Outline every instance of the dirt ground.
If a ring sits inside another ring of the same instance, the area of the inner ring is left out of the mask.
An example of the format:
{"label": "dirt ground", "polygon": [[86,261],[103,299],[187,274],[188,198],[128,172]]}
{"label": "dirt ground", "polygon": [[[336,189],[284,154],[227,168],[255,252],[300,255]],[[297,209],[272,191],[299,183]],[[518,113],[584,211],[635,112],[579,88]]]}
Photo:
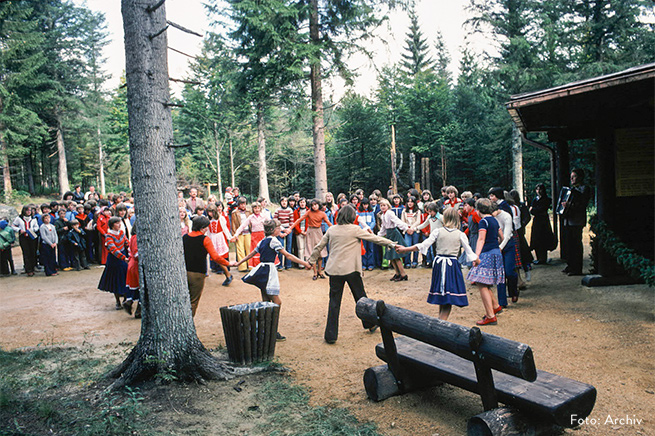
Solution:
{"label": "dirt ground", "polygon": [[[551,265],[535,267],[527,290],[522,292],[520,301],[499,314],[499,325],[483,327],[484,331],[528,344],[533,348],[537,368],[595,385],[599,394],[589,422],[566,434],[621,435],[655,435],[654,329],[654,290],[642,285],[616,287],[586,288],[580,284],[580,277],[567,277],[559,271],[563,268],[555,251]],[[345,294],[341,312],[339,341],[331,346],[322,341],[328,302],[328,280],[311,281],[311,272],[291,269],[280,274],[283,302],[279,330],[288,340],[277,345],[277,360],[290,369],[293,381],[308,388],[313,405],[345,407],[363,421],[376,423],[380,432],[387,435],[460,435],[465,433],[466,419],[482,411],[480,397],[446,385],[376,403],[367,399],[362,380],[364,369],[381,364],[374,354],[374,346],[381,341],[380,334],[363,330],[354,312],[354,300]],[[92,346],[107,353],[126,352],[138,339],[140,323],[122,311],[115,311],[113,297],[95,289],[103,269],[93,266],[90,271],[62,272],[59,276],[47,278],[41,273],[31,279],[21,275],[0,279],[0,346],[5,349],[42,345]],[[220,287],[222,276],[211,275],[207,282],[195,320],[199,337],[209,349],[225,345],[219,311],[220,306],[256,301],[260,291],[236,279],[229,288]],[[393,273],[377,270],[365,273],[364,282],[369,297],[434,316],[438,308],[425,303],[432,270],[419,268],[409,271],[409,281],[393,283],[388,280]],[[470,327],[484,313],[477,290],[469,288],[469,307],[454,308],[450,321]],[[207,414],[220,421],[228,412],[234,422],[234,407],[224,408],[225,401],[203,401],[202,413],[187,416],[188,422],[204,420]],[[249,433],[246,415],[243,425],[233,427],[235,434]],[[14,249],[18,269],[22,267],[20,249]]]}

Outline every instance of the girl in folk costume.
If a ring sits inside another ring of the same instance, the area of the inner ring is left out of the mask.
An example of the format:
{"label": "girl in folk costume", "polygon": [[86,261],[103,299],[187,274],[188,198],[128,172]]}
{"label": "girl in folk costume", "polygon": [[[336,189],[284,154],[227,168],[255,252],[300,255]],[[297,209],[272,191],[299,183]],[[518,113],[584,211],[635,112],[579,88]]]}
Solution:
{"label": "girl in folk costume", "polygon": [[[517,268],[522,269],[525,274],[526,280],[529,282],[531,278],[531,269],[534,259],[532,255],[525,236],[526,227],[529,223],[531,219],[527,206],[520,201],[520,195],[518,191],[513,188],[509,193],[509,198],[514,201],[509,203],[518,216],[518,222],[515,223],[516,230],[515,235],[516,246],[518,247],[520,260],[520,267],[517,261]],[[519,285],[519,288],[523,289],[525,285]]]}
{"label": "girl in folk costume", "polygon": [[[227,222],[220,212],[213,204],[207,207],[207,216],[210,220],[208,232],[206,234],[220,257],[225,258],[229,253],[229,248],[224,231],[227,227]],[[227,266],[216,263],[212,260],[210,260],[210,267],[212,271],[218,273],[219,268],[222,270],[226,277],[226,281],[229,276],[229,271]]]}
{"label": "girl in folk costume", "polygon": [[[401,232],[407,232],[412,234],[413,230],[392,211],[392,207],[388,200],[383,199],[379,202],[381,210],[381,219],[379,236],[383,236],[401,246],[406,246],[404,237]],[[394,269],[395,275],[389,280],[394,281],[406,281],[408,278],[403,267],[403,257],[396,251],[392,249],[387,249],[384,256],[390,263]]]}
{"label": "girl in folk costume", "polygon": [[22,250],[25,271],[28,277],[33,276],[36,265],[37,257],[37,239],[38,235],[33,228],[33,220],[32,211],[29,206],[23,206],[21,213],[14,221],[12,227],[15,231],[19,233],[19,244]]}
{"label": "girl in folk costume", "polygon": [[[278,256],[283,256],[308,268],[312,267],[305,261],[294,256],[284,249],[278,237],[281,235],[281,224],[279,220],[274,219],[264,221],[265,238],[260,241],[252,252],[243,259],[238,262],[237,266],[242,263],[247,261],[256,255],[260,257],[260,263],[246,275],[241,279],[246,283],[259,287],[263,301],[269,301],[281,306],[282,302],[279,296],[280,288],[278,273],[275,264],[277,260]],[[282,341],[286,338],[277,332],[277,341]]]}
{"label": "girl in folk costume", "polygon": [[499,241],[503,239],[503,233],[498,222],[492,215],[497,206],[488,199],[482,198],[476,202],[476,208],[481,218],[479,225],[478,238],[475,253],[479,261],[468,273],[467,278],[471,283],[476,284],[479,290],[485,311],[485,316],[475,324],[479,325],[496,324],[497,320],[496,315],[503,310],[489,287],[505,282],[505,275],[503,258],[499,246]]}
{"label": "girl in folk costume", "polygon": [[[411,229],[420,224],[420,212],[416,203],[416,197],[410,195],[407,199],[406,206],[401,215],[401,220],[407,224]],[[418,251],[413,254],[409,254],[405,257],[404,264],[405,268],[416,268],[418,265]],[[410,247],[419,243],[419,232],[414,232],[410,234],[406,233],[404,236],[406,245]]]}
{"label": "girl in folk costume", "polygon": [[[364,197],[361,201],[359,210],[357,211],[358,221],[359,225],[366,230],[370,231],[372,233],[376,225],[376,219],[374,211],[370,208],[370,202],[368,198]],[[366,240],[362,240],[364,253],[362,255],[362,270],[373,270],[375,265],[374,262],[374,255],[375,245],[373,242]]]}
{"label": "girl in folk costume", "polygon": [[43,214],[42,219],[43,223],[40,228],[41,247],[40,248],[40,257],[41,265],[43,265],[46,276],[58,275],[56,261],[56,250],[58,242],[58,237],[57,232],[53,224],[51,224],[51,216],[48,214]]}
{"label": "girl in folk costume", "polygon": [[402,212],[404,209],[401,196],[397,194],[396,194],[392,196],[391,201],[391,209],[394,214],[400,219],[402,219]]}
{"label": "girl in folk costume", "polygon": [[[286,231],[290,229],[293,223],[293,217],[294,211],[289,205],[289,199],[283,196],[280,200],[280,208],[277,209],[274,214],[274,219],[278,220],[281,224],[281,230],[286,234],[277,237],[285,250],[290,253],[292,252],[292,245],[293,236],[292,232],[287,233]],[[280,254],[278,268],[279,270],[286,269],[290,269],[292,265],[291,259],[285,258]]]}
{"label": "girl in folk costume", "polygon": [[464,307],[468,305],[466,293],[466,288],[459,263],[457,257],[461,247],[465,251],[467,259],[477,264],[479,260],[469,245],[467,237],[459,230],[460,224],[459,212],[454,208],[448,208],[444,214],[444,226],[432,232],[426,240],[419,244],[408,247],[397,247],[397,251],[401,253],[413,251],[420,251],[424,254],[436,242],[436,254],[433,266],[432,279],[427,303],[439,305],[439,319],[447,320],[453,305]]}
{"label": "girl in folk costume", "polygon": [[181,232],[182,236],[183,236],[191,232],[191,222],[189,218],[188,213],[185,207],[179,207],[179,216],[180,220]]}
{"label": "girl in folk costume", "polygon": [[[105,207],[100,210],[97,220],[96,227],[98,231],[99,239],[99,243],[101,247],[101,251],[100,262],[103,266],[106,264],[108,253],[107,248],[105,242],[107,233],[109,229],[108,222],[112,216],[113,212],[111,208]],[[120,220],[117,221],[120,223]]]}
{"label": "girl in folk costume", "polygon": [[325,202],[324,202],[326,209],[327,209],[334,215],[338,208],[335,202],[334,196],[331,192],[327,192],[325,195]]}
{"label": "girl in folk costume", "polygon": [[[295,236],[296,246],[296,254],[298,258],[305,260],[305,252],[306,222],[301,222],[296,226],[292,226],[293,232]],[[294,211],[294,215],[293,216],[294,222],[298,220],[306,214],[308,210],[307,205],[307,200],[303,197],[297,201],[297,207]]]}
{"label": "girl in folk costume", "polygon": [[121,229],[125,234],[128,241],[131,236],[131,230],[132,226],[129,217],[128,219],[127,206],[123,203],[121,203],[116,206],[115,212],[115,216],[120,218],[121,225]]}
{"label": "girl in folk costume", "polygon": [[[305,241],[305,248],[304,253],[307,257],[311,254],[314,248],[321,240],[323,236],[323,233],[321,229],[321,223],[325,222],[330,228],[331,224],[325,212],[320,210],[320,201],[314,198],[311,202],[311,208],[301,217],[294,222],[292,226],[294,228],[298,226],[304,221],[306,222]],[[322,262],[317,262],[313,267],[314,272],[313,281],[320,277],[323,279],[326,277],[322,274]],[[321,258],[326,257],[328,253],[326,249],[321,251]]]}
{"label": "girl in folk costume", "polygon": [[219,218],[219,222],[226,246],[228,247],[228,251],[226,253],[223,257],[227,260],[229,260],[229,241],[232,237],[230,230],[230,226],[229,219],[228,215],[222,202],[217,200],[216,206],[218,211]]}
{"label": "girl in folk costume", "polygon": [[[467,236],[471,247],[477,247],[479,224],[481,217],[475,208],[475,201],[473,198],[469,198],[463,201],[463,206],[462,211],[467,217],[468,222],[464,232]],[[465,254],[462,254],[459,260],[461,265],[470,267],[473,265],[466,258]]]}
{"label": "girl in folk costume", "polygon": [[[251,252],[254,250],[257,245],[265,236],[263,224],[266,219],[264,215],[262,215],[262,208],[260,202],[256,202],[251,205],[252,213],[241,224],[234,234],[231,240],[232,242],[236,242],[238,235],[247,227],[249,227],[251,232],[250,248]],[[259,264],[260,260],[259,254],[257,253],[250,258],[248,266],[253,267]]]}
{"label": "girl in folk costume", "polygon": [[423,214],[427,214],[425,207],[427,204],[433,201],[431,191],[427,190],[423,190],[421,194],[421,197],[417,204],[419,208],[419,209]]}
{"label": "girl in folk costume", "polygon": [[139,304],[139,273],[138,268],[139,264],[137,240],[137,230],[135,225],[132,229],[132,234],[129,240],[128,247],[129,260],[128,262],[126,278],[126,285],[129,290],[123,303],[123,307],[131,316],[133,302],[136,301],[137,305],[135,312],[134,311],[135,318],[141,318],[141,312]]}
{"label": "girl in folk costume", "polygon": [[108,252],[106,265],[97,288],[103,291],[114,293],[116,305],[114,309],[119,310],[123,309],[121,302],[121,297],[125,297],[129,291],[126,285],[126,280],[128,264],[128,251],[128,241],[124,233],[121,229],[121,219],[118,217],[111,217],[108,222],[108,230],[105,236],[105,245]]}
{"label": "girl in folk costume", "polygon": [[458,209],[462,207],[461,206],[462,200],[458,198],[458,189],[453,186],[447,186],[446,191],[447,198],[444,202],[444,208],[449,207],[454,207]]}
{"label": "girl in folk costume", "polygon": [[[422,222],[414,227],[413,228],[414,231],[419,231],[424,234],[427,233],[428,236],[437,229],[443,227],[442,220],[438,212],[438,207],[437,203],[433,201],[424,205],[424,209],[425,213],[422,216]],[[430,247],[423,256],[425,268],[433,264],[434,257],[434,247]]]}

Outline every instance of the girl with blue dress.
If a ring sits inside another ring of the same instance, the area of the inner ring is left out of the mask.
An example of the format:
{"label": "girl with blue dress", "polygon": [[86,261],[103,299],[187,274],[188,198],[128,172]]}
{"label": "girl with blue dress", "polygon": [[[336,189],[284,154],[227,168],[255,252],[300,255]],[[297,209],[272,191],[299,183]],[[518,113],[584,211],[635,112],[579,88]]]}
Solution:
{"label": "girl with blue dress", "polygon": [[460,307],[468,306],[466,288],[458,259],[460,248],[464,249],[467,259],[477,264],[478,258],[472,250],[464,233],[459,229],[460,225],[459,213],[456,208],[446,208],[443,220],[444,227],[435,229],[425,241],[408,247],[397,246],[396,251],[403,253],[413,251],[421,251],[425,256],[430,247],[436,243],[436,253],[433,263],[431,284],[427,302],[439,305],[439,319],[447,320],[453,305]]}
{"label": "girl with blue dress", "polygon": [[489,287],[505,282],[505,276],[503,258],[499,246],[499,240],[503,240],[503,233],[497,220],[492,215],[496,206],[490,199],[482,198],[476,201],[476,209],[482,218],[479,223],[478,238],[476,249],[476,254],[480,259],[468,273],[467,279],[478,286],[485,311],[485,316],[477,323],[478,325],[497,324],[496,314],[500,313],[503,309]]}

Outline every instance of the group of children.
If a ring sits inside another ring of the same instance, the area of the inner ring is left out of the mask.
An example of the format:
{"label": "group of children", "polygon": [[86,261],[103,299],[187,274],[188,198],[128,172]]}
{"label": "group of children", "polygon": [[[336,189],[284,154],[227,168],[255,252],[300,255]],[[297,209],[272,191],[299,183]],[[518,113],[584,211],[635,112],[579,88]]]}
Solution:
{"label": "group of children", "polygon": [[[496,316],[507,305],[506,288],[514,302],[518,301],[519,269],[529,274],[530,260],[520,262],[524,243],[518,230],[526,225],[521,220],[519,206],[502,189],[492,188],[487,198],[466,191],[460,198],[454,186],[442,188],[441,197],[435,200],[430,191],[409,190],[405,198],[394,194],[387,200],[377,190],[367,197],[361,189],[349,196],[327,194],[324,201],[304,199],[297,193],[280,199],[280,207],[271,213],[264,198],[260,198],[248,207],[246,199],[231,191],[226,192],[227,206],[213,197],[206,203],[196,195],[187,200],[180,198],[179,211],[181,233],[185,242],[185,252],[196,250],[205,259],[210,254],[210,269],[226,274],[225,287],[233,280],[228,267],[235,266],[247,274],[242,279],[260,288],[263,299],[280,304],[278,272],[292,267],[292,262],[303,268],[313,269],[313,280],[325,278],[322,270],[330,255],[328,245],[321,250],[319,260],[310,265],[307,261],[328,228],[334,224],[341,208],[350,204],[357,212],[355,224],[367,232],[385,237],[394,243],[384,248],[369,241],[361,240],[362,271],[391,267],[395,271],[390,281],[408,281],[407,270],[422,265],[434,269],[427,302],[440,305],[439,318],[447,320],[453,304],[460,307],[469,305],[460,265],[470,266],[467,279],[479,287],[486,315],[477,324],[496,324]],[[116,308],[132,312],[133,303],[138,301],[138,253],[132,205],[119,196],[112,196],[112,202],[90,200],[85,203],[43,204],[40,209],[26,205],[11,227],[17,232],[27,275],[34,275],[38,259],[47,276],[56,275],[58,270],[81,269],[94,261],[106,265],[98,288],[115,294]],[[0,273],[9,274],[10,268],[2,242],[9,238],[0,221]],[[202,291],[199,278],[193,276],[189,281],[194,313]],[[229,263],[229,242],[236,244],[236,262]],[[187,265],[187,270],[206,276],[206,269],[195,271]],[[498,286],[498,299],[490,290],[490,286]],[[192,278],[197,284],[192,292]]]}

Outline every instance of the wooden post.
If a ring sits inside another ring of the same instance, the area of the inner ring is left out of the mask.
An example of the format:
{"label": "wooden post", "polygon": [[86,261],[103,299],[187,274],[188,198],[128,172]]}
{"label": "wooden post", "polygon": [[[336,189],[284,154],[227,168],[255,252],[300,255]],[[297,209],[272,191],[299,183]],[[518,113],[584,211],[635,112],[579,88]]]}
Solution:
{"label": "wooden post", "polygon": [[469,344],[471,349],[472,359],[475,369],[477,380],[478,390],[482,400],[485,411],[487,411],[498,407],[498,402],[491,369],[484,361],[484,356],[478,351],[483,340],[481,330],[477,327],[472,327],[469,332]]}
{"label": "wooden post", "polygon": [[447,162],[445,152],[445,148],[444,144],[441,144],[440,148],[441,166],[441,170],[442,186],[446,186],[447,184]]}
{"label": "wooden post", "polygon": [[396,154],[395,131],[395,127],[393,124],[391,127],[391,136],[392,134],[391,143],[391,152],[390,150],[391,156],[391,185],[393,194],[397,194],[397,185],[396,162]]}
{"label": "wooden post", "polygon": [[410,155],[409,169],[410,171],[410,183],[411,185],[415,185],[416,181],[416,157],[415,153],[411,152]]}
{"label": "wooden post", "polygon": [[423,188],[431,191],[430,182],[430,162],[429,158],[425,157],[421,159],[421,184]]}
{"label": "wooden post", "polygon": [[378,323],[380,329],[389,368],[395,379],[399,389],[402,392],[404,388],[402,369],[399,362],[395,343],[392,330],[387,327],[381,319],[386,309],[384,301],[378,300],[376,303],[376,311]]}

